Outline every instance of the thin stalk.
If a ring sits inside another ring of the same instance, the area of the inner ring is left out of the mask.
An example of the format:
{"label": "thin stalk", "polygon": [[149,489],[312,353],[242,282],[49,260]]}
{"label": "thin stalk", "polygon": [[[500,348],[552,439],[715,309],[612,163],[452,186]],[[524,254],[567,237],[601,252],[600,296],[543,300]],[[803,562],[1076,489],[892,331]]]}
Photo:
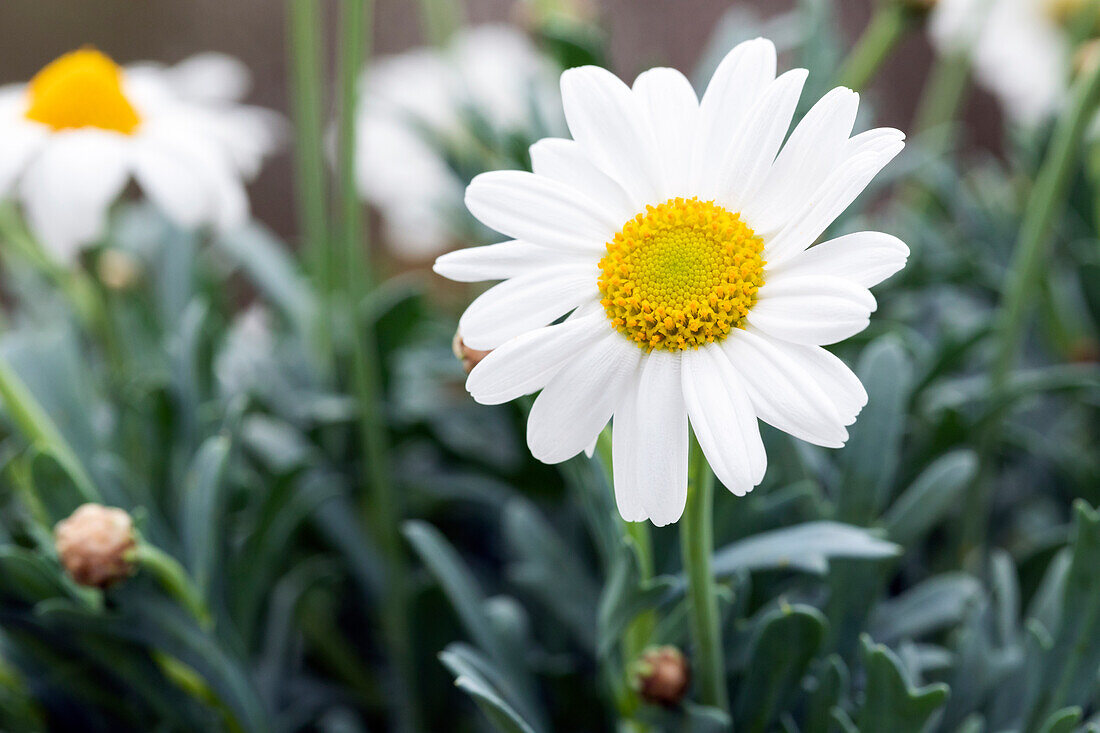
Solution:
{"label": "thin stalk", "polygon": [[690,624],[694,654],[694,669],[699,685],[701,702],[728,712],[729,708],[716,586],[711,565],[713,550],[713,514],[712,510],[714,477],[696,438],[692,434],[690,453],[690,469],[687,505],[679,527],[680,532],[682,560],[688,583],[688,593],[691,601]]}
{"label": "thin stalk", "polygon": [[[631,687],[631,679],[633,664],[642,654],[652,639],[657,620],[655,611],[651,609],[639,614],[625,629],[621,641],[623,671],[626,685],[621,714],[632,715],[639,705],[638,697]],[[648,523],[619,521],[623,532],[635,548],[639,562],[640,580],[643,584],[653,578],[654,564],[651,533]],[[612,432],[610,427],[605,427],[598,440],[597,449],[608,486],[614,487],[612,443]],[[644,726],[637,722],[625,721],[634,726],[632,730],[644,730]]]}
{"label": "thin stalk", "polygon": [[384,399],[374,323],[361,318],[364,299],[373,286],[375,275],[371,260],[354,173],[358,141],[355,121],[359,75],[364,63],[370,33],[373,4],[368,0],[344,0],[342,5],[340,51],[340,118],[338,124],[339,156],[339,229],[344,261],[340,268],[345,274],[337,283],[344,299],[352,308],[350,341],[352,385],[359,405],[359,425],[360,452],[365,462],[369,489],[363,496],[363,515],[387,560],[387,592],[382,600],[381,624],[387,640],[390,660],[402,685],[402,693],[394,703],[400,729],[414,732],[421,727],[415,693],[416,683],[409,615],[408,562],[399,532],[402,513],[398,502],[389,459],[389,442],[384,411]]}
{"label": "thin stalk", "polygon": [[912,134],[917,135],[945,126],[955,119],[969,78],[970,59],[964,52],[937,56],[923,91],[912,126]]}
{"label": "thin stalk", "polygon": [[140,538],[131,558],[135,563],[152,574],[166,591],[191,613],[203,629],[210,629],[212,625],[212,617],[194,583],[181,564],[175,558]]}
{"label": "thin stalk", "polygon": [[331,295],[335,284],[335,265],[326,216],[326,173],[323,153],[324,81],[322,62],[321,4],[315,0],[288,0],[289,41],[291,65],[291,92],[295,132],[295,156],[298,208],[304,239],[305,256],[322,302],[317,327],[319,346],[326,361],[331,357],[332,341]]}
{"label": "thin stalk", "polygon": [[868,25],[841,67],[838,83],[857,91],[862,91],[874,77],[880,67],[899,42],[915,24],[920,15],[920,11],[899,0],[889,0],[878,6]]}
{"label": "thin stalk", "polygon": [[[1031,307],[1039,290],[1036,284],[1043,276],[1053,244],[1052,232],[1054,223],[1063,210],[1070,185],[1080,160],[1078,152],[1100,97],[1100,63],[1082,74],[1073,87],[1069,103],[1059,120],[1028,201],[1010,267],[995,328],[995,349],[990,370],[990,397],[995,401],[1005,390],[1027,330]],[[991,479],[994,448],[999,430],[995,424],[983,431],[983,440],[979,447],[981,470],[969,489],[964,517],[962,551],[964,555],[984,542],[987,527],[986,488]]]}
{"label": "thin stalk", "polygon": [[419,0],[421,26],[423,35],[427,42],[436,46],[444,46],[461,23],[461,17],[462,13],[457,0]]}

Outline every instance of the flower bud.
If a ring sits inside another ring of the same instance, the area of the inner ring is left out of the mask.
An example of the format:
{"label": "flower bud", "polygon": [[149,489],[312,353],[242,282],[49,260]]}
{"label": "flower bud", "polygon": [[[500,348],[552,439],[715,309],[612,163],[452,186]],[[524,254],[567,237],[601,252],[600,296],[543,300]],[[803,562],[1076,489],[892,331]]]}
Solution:
{"label": "flower bud", "polygon": [[466,373],[470,373],[475,366],[491,352],[473,349],[466,346],[462,339],[460,331],[456,331],[452,344],[453,351],[457,359],[461,361],[463,367]]}
{"label": "flower bud", "polygon": [[642,698],[649,703],[672,707],[678,705],[685,695],[691,680],[691,672],[689,663],[682,653],[671,645],[647,649],[635,663],[633,671],[634,684]]}
{"label": "flower bud", "polygon": [[99,279],[107,288],[118,291],[128,290],[137,283],[141,275],[141,266],[135,257],[123,251],[116,249],[106,249],[99,256],[96,262],[96,268]]}
{"label": "flower bud", "polygon": [[1073,68],[1076,75],[1084,76],[1092,73],[1100,62],[1100,39],[1093,39],[1082,44],[1075,52],[1073,58]]}
{"label": "flower bud", "polygon": [[69,517],[55,526],[55,547],[63,566],[76,583],[89,587],[105,588],[129,576],[134,569],[130,555],[136,544],[132,520],[128,513],[120,509],[89,503],[81,506]]}

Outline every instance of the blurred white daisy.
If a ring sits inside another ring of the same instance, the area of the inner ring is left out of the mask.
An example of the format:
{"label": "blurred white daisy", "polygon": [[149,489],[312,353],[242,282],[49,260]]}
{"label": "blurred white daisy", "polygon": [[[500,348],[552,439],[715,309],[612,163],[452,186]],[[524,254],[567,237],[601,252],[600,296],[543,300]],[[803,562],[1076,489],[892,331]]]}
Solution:
{"label": "blurred white daisy", "polygon": [[942,54],[969,53],[976,80],[1000,100],[1010,118],[1020,124],[1030,126],[1042,122],[1058,109],[1067,91],[1069,62],[1072,51],[1065,27],[1065,20],[1072,15],[1078,0],[938,0],[931,17],[929,28],[933,43]]}
{"label": "blurred white daisy", "polygon": [[358,118],[360,144],[356,164],[358,186],[363,197],[378,208],[383,216],[387,241],[399,254],[416,259],[446,251],[460,237],[464,182],[453,169],[445,151],[476,150],[491,158],[502,154],[478,138],[479,129],[506,143],[516,136],[529,141],[562,128],[555,69],[523,33],[509,26],[491,25],[460,30],[445,49],[422,48],[374,61],[364,76]]}
{"label": "blurred white daisy", "polygon": [[[20,201],[30,226],[47,249],[61,260],[71,260],[79,250],[104,236],[110,207],[133,177],[146,196],[172,220],[186,229],[209,225],[223,230],[245,222],[249,208],[243,181],[258,172],[262,158],[273,150],[282,125],[274,113],[235,104],[232,97],[241,91],[241,71],[219,61],[220,71],[200,59],[167,69],[146,65],[124,70],[96,49],[86,48],[63,55],[45,67],[28,83],[0,88],[0,196]],[[205,83],[212,93],[205,97],[194,92],[195,83]]]}
{"label": "blurred white daisy", "polygon": [[459,323],[470,348],[493,350],[471,373],[466,386],[477,401],[493,405],[541,390],[530,412],[527,441],[536,458],[552,464],[587,450],[614,415],[613,460],[617,503],[624,519],[665,525],[680,518],[686,501],[689,423],[718,478],[738,496],[760,483],[767,463],[756,419],[821,446],[839,447],[867,398],[863,386],[843,362],[822,348],[864,330],[877,303],[867,289],[902,268],[909,251],[896,237],[863,231],[810,247],[904,145],[901,131],[880,128],[852,136],[859,95],[840,87],[824,96],[786,138],[807,72],[799,68],[776,78],[776,50],[770,41],[758,39],[738,45],[720,64],[700,102],[684,75],[667,67],[648,70],[629,88],[608,71],[591,66],[567,71],[561,79],[565,116],[573,139],[543,139],[531,148],[534,172],[503,171],[481,174],[469,185],[465,201],[476,218],[515,241],[458,251],[438,258],[435,271],[457,281],[505,280],[474,300]]}

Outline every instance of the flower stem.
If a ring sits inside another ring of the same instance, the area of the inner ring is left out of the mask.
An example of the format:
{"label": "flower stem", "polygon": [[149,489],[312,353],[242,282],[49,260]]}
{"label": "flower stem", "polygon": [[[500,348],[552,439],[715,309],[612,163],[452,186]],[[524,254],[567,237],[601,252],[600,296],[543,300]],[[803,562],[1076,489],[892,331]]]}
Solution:
{"label": "flower stem", "polygon": [[420,14],[422,31],[427,42],[435,46],[444,46],[461,23],[462,12],[457,0],[420,0]]}
{"label": "flower stem", "polygon": [[203,630],[209,630],[212,625],[212,617],[199,592],[183,567],[177,560],[155,546],[139,538],[132,558],[135,563],[152,574],[167,592],[179,601],[195,618]]}
{"label": "flower stem", "polygon": [[964,52],[937,56],[926,83],[914,120],[912,132],[915,136],[946,125],[956,117],[969,77],[970,59]]}
{"label": "flower stem", "polygon": [[691,438],[689,483],[686,509],[680,522],[681,552],[691,602],[690,623],[695,659],[693,666],[698,680],[702,703],[728,712],[729,707],[717,596],[711,565],[713,550],[712,508],[714,477],[697,441],[693,434]]}
{"label": "flower stem", "polygon": [[326,174],[323,156],[323,101],[324,79],[321,54],[322,40],[320,11],[322,4],[312,0],[288,0],[288,19],[291,68],[291,92],[295,130],[295,156],[298,208],[304,239],[305,255],[322,303],[317,325],[319,345],[326,362],[331,358],[332,341],[331,294],[335,284],[333,252],[330,243],[326,210]]}
{"label": "flower stem", "polygon": [[339,162],[339,232],[343,260],[337,268],[342,273],[333,283],[340,301],[351,307],[350,333],[346,335],[351,351],[351,381],[359,407],[360,454],[364,462],[369,490],[362,498],[363,515],[386,558],[388,592],[383,597],[380,622],[388,644],[389,658],[400,684],[400,694],[394,697],[394,707],[400,731],[415,731],[421,729],[415,693],[416,675],[409,622],[409,595],[407,562],[399,531],[401,514],[389,461],[389,442],[384,412],[384,398],[374,322],[362,320],[362,303],[375,284],[376,274],[372,265],[355,178],[355,161],[358,142],[355,118],[358,105],[358,78],[364,64],[373,10],[372,0],[343,0],[341,19],[338,140]]}
{"label": "flower stem", "polygon": [[838,83],[857,91],[862,91],[873,78],[880,67],[898,43],[916,23],[921,11],[900,0],[892,0],[879,5],[866,28],[842,66],[839,75]]}
{"label": "flower stem", "polygon": [[[1027,330],[1029,314],[1053,245],[1052,228],[1064,207],[1073,175],[1080,163],[1079,149],[1100,97],[1100,63],[1082,74],[1073,87],[1068,105],[1059,119],[1029,198],[1009,270],[995,327],[995,349],[990,370],[990,398],[996,400],[1005,390]],[[979,447],[982,468],[969,490],[964,518],[962,550],[963,555],[984,542],[988,519],[986,501],[996,439],[999,431],[996,425],[990,425],[983,433],[983,440]]]}

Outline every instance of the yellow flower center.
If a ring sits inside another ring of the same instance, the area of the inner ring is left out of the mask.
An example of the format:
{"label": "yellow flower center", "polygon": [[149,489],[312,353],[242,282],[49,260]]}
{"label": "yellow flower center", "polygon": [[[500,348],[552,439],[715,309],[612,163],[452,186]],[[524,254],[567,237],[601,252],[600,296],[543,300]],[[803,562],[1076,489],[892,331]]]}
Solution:
{"label": "yellow flower center", "polygon": [[695,348],[724,339],[734,328],[741,328],[763,282],[762,240],[736,214],[710,202],[675,197],[629,220],[607,245],[607,254],[600,262],[599,288],[605,313],[617,329],[644,350],[661,349],[673,351]]}
{"label": "yellow flower center", "polygon": [[[1060,25],[1067,26],[1071,23],[1077,21],[1086,8],[1086,3],[1092,0],[1046,0],[1045,6],[1048,14],[1054,21]],[[1088,31],[1091,32],[1096,29],[1096,24],[1100,22],[1100,18],[1095,18],[1093,28]]]}
{"label": "yellow flower center", "polygon": [[28,119],[47,125],[54,130],[92,127],[131,135],[140,123],[140,117],[124,93],[122,87],[122,69],[108,57],[95,49],[85,48],[65,54],[49,64],[36,74],[28,86],[29,105],[25,115]]}

